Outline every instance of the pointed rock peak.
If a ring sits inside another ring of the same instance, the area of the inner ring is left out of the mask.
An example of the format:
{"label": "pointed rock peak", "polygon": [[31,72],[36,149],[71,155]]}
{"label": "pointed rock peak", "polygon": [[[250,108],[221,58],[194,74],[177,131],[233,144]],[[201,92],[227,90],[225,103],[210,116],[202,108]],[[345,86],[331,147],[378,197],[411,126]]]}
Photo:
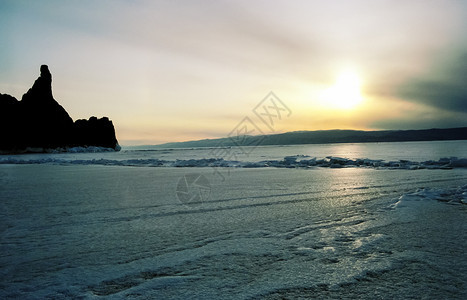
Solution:
{"label": "pointed rock peak", "polygon": [[41,65],[40,69],[41,75],[39,76],[45,79],[50,79],[51,81],[51,77],[52,77],[47,65]]}
{"label": "pointed rock peak", "polygon": [[56,102],[53,98],[52,91],[52,76],[47,65],[41,65],[40,70],[41,74],[35,81],[33,86],[29,89],[27,93],[23,95],[22,100],[26,103],[35,103],[35,104],[47,102]]}

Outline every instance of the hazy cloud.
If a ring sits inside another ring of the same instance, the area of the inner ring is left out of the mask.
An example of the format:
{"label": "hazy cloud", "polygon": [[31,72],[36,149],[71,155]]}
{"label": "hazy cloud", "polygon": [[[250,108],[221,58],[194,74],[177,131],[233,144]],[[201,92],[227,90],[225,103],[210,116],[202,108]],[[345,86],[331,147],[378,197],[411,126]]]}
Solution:
{"label": "hazy cloud", "polygon": [[459,110],[460,111],[455,111],[442,109],[433,106],[413,104],[405,102],[400,102],[401,106],[406,106],[408,104],[409,106],[405,108],[395,108],[393,112],[387,114],[387,116],[383,115],[371,122],[369,128],[378,129],[419,129],[438,128],[461,127],[467,127],[467,112]]}
{"label": "hazy cloud", "polygon": [[[128,130],[120,130],[123,139],[144,139],[147,131],[157,137],[170,130],[170,139],[187,139],[187,135],[219,136],[220,126],[205,126],[222,123],[226,131],[251,110],[252,106],[272,89],[296,111],[307,111],[298,125],[284,125],[285,129],[317,129],[315,119],[308,121],[314,113],[327,118],[337,115],[318,99],[319,92],[333,84],[339,73],[350,65],[362,79],[362,93],[370,104],[365,115],[349,110],[346,124],[339,121],[322,122],[322,129],[344,126],[365,128],[370,126],[382,109],[393,109],[392,120],[381,120],[376,126],[383,128],[398,126],[429,127],[445,125],[465,124],[456,112],[467,110],[465,98],[466,90],[463,79],[467,78],[465,49],[444,62],[431,63],[438,53],[452,51],[455,45],[466,44],[467,2],[453,0],[437,1],[333,1],[303,0],[281,1],[257,0],[220,1],[206,0],[155,1],[137,0],[91,1],[24,1],[0,0],[0,33],[4,39],[0,46],[0,92],[21,96],[35,79],[38,66],[43,63],[49,64],[54,77],[54,94],[73,116],[87,116],[90,111],[109,115],[117,126],[123,123]],[[193,125],[194,133],[176,125],[188,122]],[[417,112],[426,111],[428,105],[432,109],[430,118]],[[408,106],[393,105],[393,101],[404,101]],[[403,110],[406,106],[416,112],[408,115]],[[325,111],[317,111],[311,104],[319,104]]]}
{"label": "hazy cloud", "polygon": [[467,112],[467,49],[460,54],[449,59],[449,61],[443,65],[434,67],[429,73],[417,78],[413,79],[402,85],[399,91],[399,96],[406,100],[418,102],[443,109],[456,112],[460,111]]}

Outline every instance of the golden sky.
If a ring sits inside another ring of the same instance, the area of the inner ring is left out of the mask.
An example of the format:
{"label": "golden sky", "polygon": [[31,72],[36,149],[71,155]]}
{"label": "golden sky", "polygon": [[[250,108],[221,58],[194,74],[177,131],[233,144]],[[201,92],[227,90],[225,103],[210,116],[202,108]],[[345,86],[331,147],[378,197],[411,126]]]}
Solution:
{"label": "golden sky", "polygon": [[55,98],[69,113],[73,119],[107,116],[113,120],[121,145],[149,144],[226,136],[243,118],[252,115],[252,110],[272,90],[290,110],[290,116],[282,120],[276,131],[336,129],[417,129],[467,126],[467,4],[463,1],[172,1],[0,1],[0,92],[10,94],[20,99],[38,76],[40,64],[47,64],[53,76],[53,93]]}

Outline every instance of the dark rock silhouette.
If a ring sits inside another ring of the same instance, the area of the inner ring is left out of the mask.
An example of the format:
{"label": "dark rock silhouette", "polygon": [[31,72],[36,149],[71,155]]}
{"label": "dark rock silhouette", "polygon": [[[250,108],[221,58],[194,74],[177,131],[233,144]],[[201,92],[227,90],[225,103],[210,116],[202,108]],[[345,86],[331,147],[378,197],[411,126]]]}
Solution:
{"label": "dark rock silhouette", "polygon": [[20,101],[9,95],[0,94],[0,151],[4,153],[45,152],[54,149],[63,149],[80,146],[85,147],[93,146],[109,148],[119,150],[114,128],[112,122],[106,117],[99,119],[92,117],[88,120],[78,120],[74,122],[64,108],[52,96],[52,76],[47,66],[43,64],[40,69],[41,73],[39,78],[35,81],[33,86],[25,93]]}
{"label": "dark rock silhouette", "polygon": [[101,118],[99,119],[93,116],[87,120],[83,119],[77,120],[74,124],[74,128],[75,134],[74,134],[76,145],[85,145],[98,146],[116,149],[120,149],[119,148],[115,135],[114,127],[111,121],[106,117]]}

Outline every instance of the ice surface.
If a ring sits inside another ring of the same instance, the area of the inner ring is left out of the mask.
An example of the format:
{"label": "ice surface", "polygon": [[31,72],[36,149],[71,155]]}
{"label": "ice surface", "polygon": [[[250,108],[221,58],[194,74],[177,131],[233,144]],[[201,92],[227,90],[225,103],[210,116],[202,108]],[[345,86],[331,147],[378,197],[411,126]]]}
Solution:
{"label": "ice surface", "polygon": [[450,204],[467,204],[467,185],[451,188],[421,188],[414,192],[403,194],[399,199],[397,203],[395,203],[394,207],[401,206],[405,206],[412,205],[413,202],[418,201],[424,201],[437,200],[442,202],[446,202]]}
{"label": "ice surface", "polygon": [[[442,142],[438,143],[414,143],[293,146],[287,147],[259,147],[247,157],[214,155],[213,149],[175,150],[137,150],[114,152],[33,154],[0,157],[0,299],[46,299],[288,299],[322,298],[339,299],[383,299],[387,298],[466,299],[467,263],[465,257],[467,225],[465,221],[467,170],[465,156],[465,142]],[[209,185],[209,193],[188,206],[177,198],[178,183],[188,174],[204,175]]]}
{"label": "ice surface", "polygon": [[[175,167],[153,168],[160,162],[152,159],[125,160],[124,164],[141,166],[137,168],[117,164],[116,160],[96,160],[92,163],[55,156],[48,156],[49,161],[36,164],[0,164],[0,298],[49,299],[123,299],[216,299],[393,298],[434,298],[465,299],[467,281],[465,252],[466,240],[465,205],[449,205],[465,201],[467,169],[403,171],[358,167],[334,169],[328,168],[233,168],[224,181],[219,179],[209,167]],[[177,182],[188,172],[203,174],[212,185],[211,196],[192,206],[187,206],[176,199]],[[303,160],[320,161],[306,157],[279,160],[292,165]],[[326,158],[327,162],[348,164],[348,160]],[[200,161],[185,158],[180,164],[189,165]],[[204,165],[219,161],[206,159]]]}

